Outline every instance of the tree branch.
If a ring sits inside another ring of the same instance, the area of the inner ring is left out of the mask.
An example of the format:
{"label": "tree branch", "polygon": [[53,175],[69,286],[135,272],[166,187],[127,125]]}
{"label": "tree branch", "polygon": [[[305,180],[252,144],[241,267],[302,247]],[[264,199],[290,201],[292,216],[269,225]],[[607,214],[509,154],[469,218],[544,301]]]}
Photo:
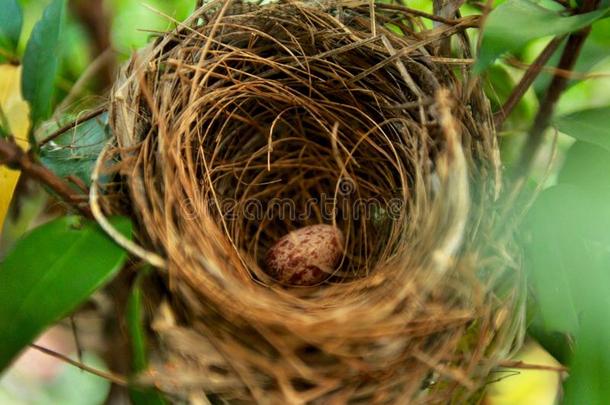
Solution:
{"label": "tree branch", "polygon": [[0,139],[0,163],[9,167],[20,170],[25,174],[35,179],[48,187],[52,190],[64,201],[76,209],[83,215],[92,219],[92,215],[88,205],[82,205],[83,201],[87,201],[85,196],[77,193],[66,183],[51,171],[47,168],[35,162],[26,152],[13,142],[2,139]]}
{"label": "tree branch", "polygon": [[[521,154],[520,159],[514,174],[516,179],[522,178],[530,171],[538,151],[543,142],[544,137],[544,133],[549,124],[553,114],[556,104],[567,85],[569,79],[563,76],[555,75],[550,84],[541,105]],[[590,25],[569,36],[560,60],[557,66],[558,70],[572,70],[580,54],[580,52],[591,30]],[[590,12],[596,9],[600,0],[585,0],[581,8],[579,8],[578,13],[583,13]]]}
{"label": "tree branch", "polygon": [[514,89],[500,110],[494,114],[494,119],[496,128],[500,128],[506,119],[518,104],[534,81],[539,75],[550,58],[557,49],[564,38],[564,35],[553,39],[546,47],[524,74],[520,81]]}

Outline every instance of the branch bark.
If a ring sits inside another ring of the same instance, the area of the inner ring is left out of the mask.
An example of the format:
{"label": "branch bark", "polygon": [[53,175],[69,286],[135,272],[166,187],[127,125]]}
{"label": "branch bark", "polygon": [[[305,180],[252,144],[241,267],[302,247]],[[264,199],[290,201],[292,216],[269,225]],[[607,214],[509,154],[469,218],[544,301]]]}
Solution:
{"label": "branch bark", "polygon": [[[514,176],[517,180],[523,177],[530,171],[538,151],[543,142],[544,137],[544,133],[549,124],[555,109],[556,104],[567,85],[569,79],[563,76],[555,75],[550,84],[536,116],[525,145],[520,156],[520,160],[515,170]],[[572,70],[580,54],[582,48],[592,28],[588,26],[574,33],[569,36],[557,67],[560,70]],[[590,12],[595,10],[598,6],[600,0],[585,0],[582,6],[578,10],[579,14]]]}
{"label": "branch bark", "polygon": [[83,215],[89,218],[93,218],[91,212],[87,204],[82,204],[87,202],[87,198],[81,194],[76,193],[69,185],[47,168],[35,162],[31,156],[13,142],[2,139],[0,142],[0,163],[9,167],[20,170],[26,175],[35,179],[48,187],[52,190],[64,201],[77,210]]}
{"label": "branch bark", "polygon": [[563,36],[553,39],[547,46],[525,73],[500,110],[494,115],[494,119],[496,128],[500,128],[506,119],[512,112],[522,98],[543,69],[547,62],[557,49],[563,40]]}

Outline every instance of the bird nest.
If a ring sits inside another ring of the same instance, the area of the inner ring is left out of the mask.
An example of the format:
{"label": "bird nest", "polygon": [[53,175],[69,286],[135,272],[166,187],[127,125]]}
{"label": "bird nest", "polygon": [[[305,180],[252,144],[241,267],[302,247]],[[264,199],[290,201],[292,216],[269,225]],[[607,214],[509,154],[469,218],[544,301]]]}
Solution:
{"label": "bird nest", "polygon": [[[361,2],[255,4],[213,0],[134,57],[123,70],[111,94],[110,123],[114,137],[98,161],[92,197],[95,217],[134,254],[158,268],[164,294],[154,300],[154,316],[149,323],[157,342],[151,370],[139,378],[183,399],[239,403],[446,403],[476,397],[500,357],[505,355],[520,333],[518,269],[511,268],[504,245],[490,237],[494,224],[493,206],[500,188],[498,153],[490,108],[475,78],[470,76],[467,29],[476,25],[476,17],[451,20],[417,12],[398,5]],[[281,283],[265,269],[265,255],[277,240],[291,231],[315,224],[331,224],[345,235],[340,264],[320,283],[309,287]],[[130,214],[137,225],[137,244],[125,241],[109,228],[98,205],[107,212]],[[449,45],[453,46],[454,57],[442,56]],[[101,183],[100,174],[120,181]]]}

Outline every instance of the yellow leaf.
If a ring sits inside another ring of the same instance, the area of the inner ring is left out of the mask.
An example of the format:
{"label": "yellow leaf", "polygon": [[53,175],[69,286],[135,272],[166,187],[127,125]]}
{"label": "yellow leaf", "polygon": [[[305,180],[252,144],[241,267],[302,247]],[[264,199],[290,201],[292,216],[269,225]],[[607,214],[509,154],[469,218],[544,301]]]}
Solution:
{"label": "yellow leaf", "polygon": [[[0,65],[0,106],[7,119],[12,134],[15,138],[16,142],[25,150],[28,146],[28,133],[30,125],[29,116],[29,107],[26,101],[21,97],[21,67],[10,65]],[[9,205],[19,178],[20,172],[8,169],[4,166],[0,166],[0,231],[1,231]]]}
{"label": "yellow leaf", "polygon": [[[498,374],[499,381],[489,385],[483,405],[552,405],[557,403],[561,385],[561,372],[556,370],[534,370],[533,369],[506,369]],[[562,367],[559,362],[534,341],[528,341],[513,360],[522,362],[526,364],[556,368]]]}

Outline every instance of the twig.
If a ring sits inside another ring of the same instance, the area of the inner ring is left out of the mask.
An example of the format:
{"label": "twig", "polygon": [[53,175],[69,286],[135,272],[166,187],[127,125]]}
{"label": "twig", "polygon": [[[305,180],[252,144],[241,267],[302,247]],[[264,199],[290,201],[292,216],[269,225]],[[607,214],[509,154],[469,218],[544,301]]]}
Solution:
{"label": "twig", "polygon": [[558,48],[564,38],[563,36],[553,39],[547,46],[525,73],[500,110],[494,114],[494,120],[496,128],[500,128],[508,116],[509,116],[538,76],[550,58]]}
{"label": "twig", "polygon": [[448,25],[457,25],[461,23],[461,19],[450,19],[440,16],[424,12],[419,10],[396,4],[375,3],[377,8],[382,9],[401,11],[420,17],[421,17]]}
{"label": "twig", "polygon": [[567,372],[568,368],[564,366],[549,366],[541,365],[526,363],[522,361],[504,361],[499,364],[500,367],[509,368],[519,369],[540,370],[552,371],[563,372]]}
{"label": "twig", "polygon": [[85,114],[69,124],[59,129],[44,139],[39,142],[38,146],[40,147],[53,140],[84,122],[102,114],[106,111],[106,107],[100,107],[96,109],[86,114]]}
{"label": "twig", "polygon": [[19,65],[20,62],[18,57],[16,56],[12,53],[0,48],[0,56],[4,57],[7,60],[8,64],[15,65]]}
{"label": "twig", "polygon": [[[550,84],[544,99],[536,116],[525,145],[520,155],[520,160],[515,170],[514,174],[516,179],[524,177],[530,170],[539,149],[543,141],[545,131],[548,126],[554,112],[555,106],[568,82],[567,78],[560,76],[554,76]],[[591,26],[588,26],[570,35],[559,62],[557,68],[561,70],[572,70],[580,54],[580,52],[591,30]],[[583,13],[590,12],[596,9],[600,0],[585,0],[581,8],[579,8],[578,13]]]}
{"label": "twig", "polygon": [[75,186],[79,188],[85,195],[89,195],[89,189],[88,187],[82,179],[77,176],[73,174],[69,174],[71,175],[66,176],[66,180],[73,184]]}
{"label": "twig", "polygon": [[[459,9],[466,0],[433,0],[433,7],[434,15],[446,19],[459,19],[460,15]],[[452,38],[449,37],[442,40],[439,45],[438,50],[439,55],[450,57],[452,55],[451,46]],[[433,24],[436,26],[443,24],[438,22],[438,21]]]}
{"label": "twig", "polygon": [[79,368],[80,369],[107,380],[119,386],[128,387],[132,386],[126,378],[117,374],[110,372],[108,372],[94,368],[78,361],[76,361],[62,354],[41,346],[34,344],[29,345],[35,349],[43,353],[58,359],[64,362]]}
{"label": "twig", "polygon": [[76,348],[78,361],[81,362],[83,361],[83,352],[82,348],[78,334],[77,326],[76,322],[75,315],[71,315],[69,318],[70,323],[70,327],[72,332],[73,337]]}
{"label": "twig", "polygon": [[376,20],[375,1],[373,0],[369,0],[369,11],[371,31],[371,34],[374,38],[377,34],[376,25]]}
{"label": "twig", "polygon": [[[557,75],[562,76],[570,80],[586,80],[595,79],[606,78],[610,77],[610,72],[592,72],[588,73],[571,70],[564,70],[553,67],[544,66],[541,72],[553,75]],[[524,70],[529,68],[531,65],[525,63],[514,57],[510,57],[505,60],[507,64],[513,67]]]}
{"label": "twig", "polygon": [[76,209],[85,216],[91,218],[92,214],[88,206],[80,204],[86,200],[86,196],[80,194],[76,194],[72,188],[51,171],[47,168],[35,162],[26,152],[13,142],[5,140],[0,140],[0,163],[10,167],[19,169],[25,174],[35,179],[49,187],[67,203]]}

